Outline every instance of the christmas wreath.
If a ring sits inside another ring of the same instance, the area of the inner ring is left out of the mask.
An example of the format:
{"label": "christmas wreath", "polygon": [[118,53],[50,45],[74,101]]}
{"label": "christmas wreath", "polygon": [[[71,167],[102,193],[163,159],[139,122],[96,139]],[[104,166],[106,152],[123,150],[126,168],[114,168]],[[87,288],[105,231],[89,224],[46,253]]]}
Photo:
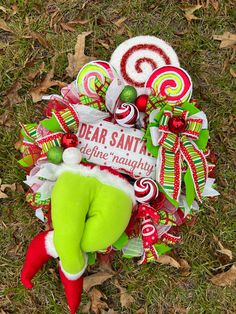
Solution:
{"label": "christmas wreath", "polygon": [[189,221],[198,209],[198,202],[202,202],[205,197],[219,195],[214,188],[214,166],[210,161],[208,122],[205,113],[199,109],[196,101],[192,99],[192,81],[187,72],[181,68],[175,51],[163,40],[150,36],[138,36],[122,43],[113,53],[110,62],[100,61],[93,61],[85,65],[79,72],[76,80],[61,90],[61,95],[51,95],[43,97],[47,103],[44,111],[46,118],[38,123],[22,125],[22,159],[18,162],[27,171],[26,183],[29,187],[26,198],[38,218],[48,224],[50,230],[38,234],[30,243],[21,275],[22,282],[26,288],[32,288],[32,278],[50,258],[60,258],[59,271],[71,313],[75,313],[80,303],[83,281],[83,274],[88,264],[95,263],[97,253],[108,254],[112,251],[120,251],[124,257],[137,259],[139,264],[158,261],[160,255],[170,250],[173,245],[181,240],[180,226]]}

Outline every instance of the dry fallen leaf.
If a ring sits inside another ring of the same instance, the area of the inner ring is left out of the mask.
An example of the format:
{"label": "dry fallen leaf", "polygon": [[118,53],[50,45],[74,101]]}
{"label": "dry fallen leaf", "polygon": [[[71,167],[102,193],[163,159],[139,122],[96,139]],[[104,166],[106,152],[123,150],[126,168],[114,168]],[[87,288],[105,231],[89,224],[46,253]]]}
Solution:
{"label": "dry fallen leaf", "polygon": [[22,86],[20,82],[16,81],[13,84],[5,93],[4,102],[3,100],[4,105],[6,105],[11,106],[19,103],[22,102],[22,98],[19,96],[18,92],[21,88]]}
{"label": "dry fallen leaf", "polygon": [[116,21],[114,23],[118,28],[122,26],[121,25],[127,20],[127,17],[122,17],[120,18]]}
{"label": "dry fallen leaf", "polygon": [[5,14],[7,11],[7,10],[4,6],[0,6],[0,10],[4,12]]}
{"label": "dry fallen leaf", "polygon": [[225,248],[216,236],[214,234],[213,239],[218,245],[220,249],[219,249],[216,251],[226,256],[229,261],[232,260],[233,256],[233,255],[231,250]]}
{"label": "dry fallen leaf", "polygon": [[76,19],[78,20],[73,20],[66,23],[62,22],[61,25],[61,27],[65,30],[73,32],[76,31],[75,26],[79,24],[82,25],[84,25],[88,23],[90,21],[88,20],[82,20]]}
{"label": "dry fallen leaf", "polygon": [[45,64],[46,63],[42,62],[38,69],[34,70],[34,71],[29,73],[26,77],[26,78],[28,81],[32,81],[40,74],[42,74],[45,68]]}
{"label": "dry fallen leaf", "polygon": [[68,66],[66,69],[67,75],[72,78],[76,77],[75,76],[83,65],[95,59],[94,57],[90,57],[85,55],[84,53],[85,45],[85,40],[88,35],[92,33],[90,32],[82,32],[84,33],[78,35],[77,40],[75,47],[75,51],[74,55],[70,53],[67,55],[68,59]]}
{"label": "dry fallen leaf", "polygon": [[34,103],[35,103],[42,100],[42,96],[45,95],[45,94],[50,87],[54,86],[58,86],[61,88],[66,86],[67,84],[63,82],[56,80],[52,80],[54,76],[55,60],[54,58],[52,61],[52,68],[47,74],[44,79],[43,79],[38,83],[36,87],[31,88],[29,92],[32,98]]}
{"label": "dry fallen leaf", "polygon": [[191,268],[187,261],[184,259],[179,259],[178,262],[180,265],[181,276],[182,276],[186,277],[190,275],[191,271],[190,273]]}
{"label": "dry fallen leaf", "polygon": [[113,274],[106,272],[98,272],[96,273],[91,275],[84,278],[83,289],[88,292],[91,288],[97,285],[100,285],[107,280],[113,276]]}
{"label": "dry fallen leaf", "polygon": [[0,29],[1,29],[7,32],[13,33],[13,31],[1,17],[0,20]]}
{"label": "dry fallen leaf", "polygon": [[232,77],[236,78],[236,73],[232,67],[230,67],[230,73]]}
{"label": "dry fallen leaf", "polygon": [[16,4],[14,4],[11,6],[12,10],[11,16],[13,16],[17,14],[18,10],[18,8]]}
{"label": "dry fallen leaf", "polygon": [[15,183],[11,184],[2,184],[2,179],[0,179],[0,199],[8,198],[8,195],[5,193],[4,193],[7,188],[8,188],[12,191],[14,191],[12,192],[16,191],[16,185]]}
{"label": "dry fallen leaf", "polygon": [[196,5],[186,8],[182,8],[182,9],[184,12],[184,17],[188,20],[186,21],[191,22],[193,20],[197,20],[201,19],[197,17],[193,14],[196,10],[200,10],[198,9],[202,8],[202,5]]}
{"label": "dry fallen leaf", "polygon": [[175,259],[170,256],[164,254],[160,256],[157,260],[157,262],[161,264],[168,265],[172,266],[176,268],[180,268],[181,266]]}
{"label": "dry fallen leaf", "polygon": [[8,111],[5,111],[0,117],[0,125],[6,127],[11,127],[13,126],[13,122],[12,119],[11,119]]}
{"label": "dry fallen leaf", "polygon": [[145,314],[145,310],[142,308],[141,308],[134,313],[136,314]]}
{"label": "dry fallen leaf", "polygon": [[112,309],[107,310],[109,311],[102,310],[101,313],[102,314],[120,314]]}
{"label": "dry fallen leaf", "polygon": [[114,285],[115,283],[115,285],[120,291],[120,298],[121,306],[127,308],[129,308],[131,304],[135,302],[134,298],[128,293],[126,289],[121,286],[120,285],[117,279],[116,278]]}
{"label": "dry fallen leaf", "polygon": [[51,47],[49,43],[46,39],[45,36],[44,36],[37,32],[33,31],[30,34],[32,38],[36,40],[44,47],[48,49],[51,48]]}
{"label": "dry fallen leaf", "polygon": [[102,40],[98,40],[98,43],[102,45],[105,49],[109,50],[110,48],[109,44]]}
{"label": "dry fallen leaf", "polygon": [[102,298],[106,299],[106,296],[99,291],[98,289],[94,288],[88,294],[91,300],[91,303],[90,310],[96,314],[100,314],[101,310],[108,310],[109,308],[106,302],[105,302],[101,300]]}
{"label": "dry fallen leaf", "polygon": [[62,23],[60,24],[62,28],[63,29],[67,31],[74,32],[76,31],[75,27],[72,26],[68,23]]}
{"label": "dry fallen leaf", "polygon": [[232,46],[236,45],[236,34],[233,34],[229,32],[224,32],[224,34],[222,35],[213,35],[213,39],[221,41],[221,43],[219,47],[219,48],[234,47]]}
{"label": "dry fallen leaf", "polygon": [[219,2],[216,0],[210,0],[212,6],[216,12],[219,10]]}
{"label": "dry fallen leaf", "polygon": [[231,266],[231,267],[228,271],[220,273],[211,278],[210,281],[214,284],[218,286],[231,286],[235,283],[236,279],[236,268],[235,264]]}

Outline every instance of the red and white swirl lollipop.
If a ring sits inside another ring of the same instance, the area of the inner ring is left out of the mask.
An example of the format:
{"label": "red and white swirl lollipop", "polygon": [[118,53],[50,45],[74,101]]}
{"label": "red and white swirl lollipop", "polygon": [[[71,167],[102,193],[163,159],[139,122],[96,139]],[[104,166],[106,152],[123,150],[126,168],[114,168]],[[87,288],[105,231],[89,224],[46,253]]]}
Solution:
{"label": "red and white swirl lollipop", "polygon": [[134,182],[134,189],[136,200],[141,203],[149,203],[157,197],[159,192],[158,187],[155,181],[149,178],[140,178]]}
{"label": "red and white swirl lollipop", "polygon": [[117,123],[122,126],[127,127],[133,127],[137,121],[139,117],[139,112],[136,106],[130,103],[124,103],[117,105],[116,109],[115,107],[114,117]]}
{"label": "red and white swirl lollipop", "polygon": [[145,82],[151,74],[154,69],[161,67],[165,65],[170,65],[179,66],[178,58],[175,52],[171,46],[164,41],[156,37],[152,36],[139,36],[132,38],[125,41],[120,45],[119,45],[113,53],[111,57],[110,63],[115,69],[119,75],[124,80],[125,84],[132,85],[139,91],[145,86]]}
{"label": "red and white swirl lollipop", "polygon": [[174,104],[178,102],[182,103],[189,100],[191,98],[192,90],[192,82],[190,77],[188,73],[183,69],[178,67],[170,66],[164,66],[160,68],[155,70],[154,70],[147,81],[145,86],[152,89],[156,93],[161,96],[165,97],[168,102]]}
{"label": "red and white swirl lollipop", "polygon": [[105,81],[105,77],[108,77],[111,81],[114,79],[115,75],[115,71],[109,63],[104,61],[98,61],[93,61],[89,63],[86,64],[79,72],[76,81],[77,86],[79,94],[84,94],[90,97],[94,98],[98,97],[95,87],[95,82],[96,76],[103,84]]}

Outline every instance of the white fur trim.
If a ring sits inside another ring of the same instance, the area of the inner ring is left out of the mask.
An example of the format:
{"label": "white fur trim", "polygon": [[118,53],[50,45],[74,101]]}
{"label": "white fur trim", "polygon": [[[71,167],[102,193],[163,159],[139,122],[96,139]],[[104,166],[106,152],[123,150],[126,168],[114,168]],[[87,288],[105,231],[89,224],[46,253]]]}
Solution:
{"label": "white fur trim", "polygon": [[133,203],[135,204],[136,202],[133,186],[128,182],[124,179],[111,173],[107,170],[102,170],[97,166],[91,169],[91,168],[86,166],[80,165],[75,165],[71,166],[64,164],[62,164],[57,170],[57,174],[59,175],[67,171],[80,174],[81,176],[92,177],[96,178],[96,179],[102,183],[116,188],[122,191],[127,194],[131,198]]}
{"label": "white fur trim", "polygon": [[59,257],[58,256],[58,253],[56,251],[55,246],[53,241],[54,231],[49,231],[45,238],[45,243],[47,254],[55,258]]}
{"label": "white fur trim", "polygon": [[83,253],[85,261],[85,266],[84,264],[83,268],[79,273],[75,274],[71,274],[67,272],[63,269],[61,261],[59,261],[59,264],[62,271],[66,277],[67,279],[72,280],[76,280],[80,278],[82,276],[86,269],[88,264],[88,258],[86,253]]}

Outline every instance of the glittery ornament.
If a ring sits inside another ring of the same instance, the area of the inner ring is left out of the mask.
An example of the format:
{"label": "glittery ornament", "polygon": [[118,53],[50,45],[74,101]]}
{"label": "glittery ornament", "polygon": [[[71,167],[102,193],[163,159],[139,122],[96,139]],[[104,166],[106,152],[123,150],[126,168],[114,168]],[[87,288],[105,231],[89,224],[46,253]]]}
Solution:
{"label": "glittery ornament", "polygon": [[119,97],[121,101],[129,103],[131,103],[135,101],[137,97],[137,93],[136,89],[132,86],[128,85],[126,85],[122,91]]}
{"label": "glittery ornament", "polygon": [[185,131],[186,126],[186,122],[185,121],[182,117],[178,116],[174,116],[176,117],[171,117],[169,120],[168,124],[169,130],[173,133],[177,134]]}
{"label": "glittery ornament", "polygon": [[139,112],[135,105],[128,103],[124,103],[122,104],[117,106],[117,107],[115,110],[114,117],[117,123],[122,126],[127,127],[133,127],[138,119],[139,117]]}
{"label": "glittery ornament", "polygon": [[78,144],[78,139],[76,135],[72,133],[65,133],[67,134],[63,134],[61,141],[61,143],[62,147],[67,148],[72,147],[76,147]]}
{"label": "glittery ornament", "polygon": [[150,204],[155,210],[159,210],[163,208],[164,203],[166,199],[164,193],[160,192],[159,193],[156,199],[152,200],[150,203]]}
{"label": "glittery ornament", "polygon": [[138,96],[135,102],[136,107],[138,108],[140,112],[145,112],[146,107],[148,100],[149,96],[145,94]]}
{"label": "glittery ornament", "polygon": [[136,200],[141,203],[148,203],[155,199],[158,195],[158,191],[159,193],[158,187],[155,181],[149,178],[141,178],[137,180],[136,180],[134,184],[134,189]]}
{"label": "glittery ornament", "polygon": [[52,149],[51,147],[47,153],[47,157],[49,161],[50,162],[54,164],[60,164],[62,162],[62,158],[63,150],[61,147],[52,147]]}

